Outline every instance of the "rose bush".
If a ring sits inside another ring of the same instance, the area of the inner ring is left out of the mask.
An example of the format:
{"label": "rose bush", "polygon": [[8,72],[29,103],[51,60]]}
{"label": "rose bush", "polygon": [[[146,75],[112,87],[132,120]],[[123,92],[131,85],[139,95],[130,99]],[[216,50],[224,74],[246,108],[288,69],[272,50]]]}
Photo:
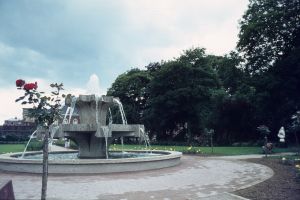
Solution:
{"label": "rose bush", "polygon": [[19,80],[16,80],[16,87],[17,87],[21,88],[25,83],[25,81],[21,79],[17,79]]}
{"label": "rose bush", "polygon": [[30,83],[24,84],[23,88],[25,89],[23,90],[31,90],[35,89],[36,90],[38,86],[37,87],[37,82],[33,83]]}
{"label": "rose bush", "polygon": [[60,120],[61,116],[60,117],[61,98],[66,96],[64,95],[60,95],[60,91],[63,90],[63,84],[59,84],[55,83],[50,85],[54,90],[49,97],[43,94],[45,93],[37,91],[38,86],[37,82],[33,83],[25,83],[25,81],[19,78],[16,82],[16,88],[24,90],[25,94],[17,99],[16,98],[16,102],[22,101],[21,104],[29,104],[33,106],[29,111],[29,117],[34,118],[39,127],[38,126],[37,132],[41,131],[44,135],[43,150],[43,169],[42,184],[42,188],[41,199],[44,200],[46,199],[47,184],[48,176],[48,148],[49,130],[54,127],[55,122]]}
{"label": "rose bush", "polygon": [[38,86],[37,82],[33,83],[27,83],[22,79],[17,79],[16,84],[17,88],[24,90],[24,95],[15,100],[17,102],[21,101],[21,104],[31,104],[32,108],[29,111],[29,117],[34,118],[39,126],[43,127],[48,129],[51,124],[55,121],[58,121],[60,118],[60,106],[61,98],[66,96],[64,95],[60,95],[61,90],[63,90],[63,84],[58,84],[56,83],[49,85],[55,90],[51,92],[51,95],[45,95],[44,92],[37,91]]}

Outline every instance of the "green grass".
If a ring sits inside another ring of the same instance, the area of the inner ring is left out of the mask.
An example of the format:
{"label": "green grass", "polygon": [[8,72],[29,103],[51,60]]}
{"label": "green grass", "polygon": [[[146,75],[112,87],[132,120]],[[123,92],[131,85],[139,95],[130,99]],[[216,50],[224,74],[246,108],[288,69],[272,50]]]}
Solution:
{"label": "green grass", "polygon": [[[214,155],[238,155],[257,154],[261,154],[261,148],[259,147],[214,147]],[[179,151],[185,153],[207,154],[212,154],[211,152],[211,148],[209,147],[200,147],[178,146],[164,146],[155,145],[151,146],[153,150],[164,150]],[[23,144],[0,144],[0,154],[2,153],[15,152],[22,152],[24,149],[25,145]],[[124,145],[124,150],[141,150],[145,149],[145,146],[141,145]],[[292,148],[275,148],[274,151],[275,153],[284,152],[290,152],[296,150]],[[120,150],[122,149],[121,145],[111,145],[109,150]]]}
{"label": "green grass", "polygon": [[25,146],[25,144],[0,144],[0,154],[12,152],[22,152],[24,150]]}
{"label": "green grass", "polygon": [[[261,154],[262,152],[261,147],[214,147],[214,152],[212,153],[210,147],[198,147],[178,146],[164,146],[155,145],[151,146],[153,150],[170,150],[179,151],[185,153],[209,154],[220,155],[238,155],[257,154]],[[141,145],[124,145],[124,150],[140,150],[145,149],[145,147]],[[295,149],[290,148],[274,148],[274,153],[295,151],[293,150]],[[111,145],[110,150],[121,150],[121,145]]]}

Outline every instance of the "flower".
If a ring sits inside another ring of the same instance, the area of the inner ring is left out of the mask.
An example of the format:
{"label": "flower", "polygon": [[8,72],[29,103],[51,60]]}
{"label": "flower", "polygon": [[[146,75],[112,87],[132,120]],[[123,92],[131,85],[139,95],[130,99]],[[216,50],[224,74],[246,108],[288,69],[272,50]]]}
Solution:
{"label": "flower", "polygon": [[37,82],[33,83],[29,83],[25,84],[23,88],[25,89],[23,90],[28,90],[37,89],[38,85],[37,87]]}
{"label": "flower", "polygon": [[16,80],[16,87],[22,87],[25,83],[25,81],[21,79],[17,79],[19,80]]}
{"label": "flower", "polygon": [[284,157],[283,156],[282,161],[285,161],[287,159]]}

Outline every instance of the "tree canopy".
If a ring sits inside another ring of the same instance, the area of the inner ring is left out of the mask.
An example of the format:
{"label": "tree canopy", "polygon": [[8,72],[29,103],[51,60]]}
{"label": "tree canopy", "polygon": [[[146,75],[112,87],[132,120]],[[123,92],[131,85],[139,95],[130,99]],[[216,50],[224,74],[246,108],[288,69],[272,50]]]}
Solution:
{"label": "tree canopy", "polygon": [[205,115],[208,115],[210,101],[212,94],[212,90],[218,86],[218,83],[216,75],[211,67],[201,62],[207,58],[204,56],[204,52],[198,55],[197,53],[199,49],[189,50],[189,53],[196,53],[190,58],[186,51],[179,59],[165,63],[162,65],[160,70],[155,73],[148,87],[149,99],[147,106],[147,119],[155,125],[152,129],[158,133],[158,136],[167,136],[171,138],[183,132],[179,130],[183,130],[184,124],[187,124],[193,133],[201,132],[203,130],[205,121]]}
{"label": "tree canopy", "polygon": [[247,62],[247,69],[252,72],[255,73],[267,70],[271,66],[279,60],[291,52],[299,42],[300,30],[300,0],[250,0],[250,2],[247,10],[240,21],[240,31],[239,36],[238,49],[244,56]]}
{"label": "tree canopy", "polygon": [[143,116],[143,112],[145,105],[148,96],[146,92],[146,87],[150,80],[149,74],[146,71],[138,69],[131,69],[131,70],[119,76],[112,85],[112,87],[108,90],[107,95],[114,96],[120,98],[124,106],[125,113],[127,113],[127,121],[130,123],[141,123]]}

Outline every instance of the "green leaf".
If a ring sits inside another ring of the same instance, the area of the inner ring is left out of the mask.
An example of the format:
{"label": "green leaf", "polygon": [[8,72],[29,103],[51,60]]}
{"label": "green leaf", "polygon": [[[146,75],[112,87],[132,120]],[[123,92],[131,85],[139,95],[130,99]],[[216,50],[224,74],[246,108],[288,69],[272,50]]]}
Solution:
{"label": "green leaf", "polygon": [[26,97],[24,96],[20,97],[19,98],[14,101],[17,102],[24,99]]}

